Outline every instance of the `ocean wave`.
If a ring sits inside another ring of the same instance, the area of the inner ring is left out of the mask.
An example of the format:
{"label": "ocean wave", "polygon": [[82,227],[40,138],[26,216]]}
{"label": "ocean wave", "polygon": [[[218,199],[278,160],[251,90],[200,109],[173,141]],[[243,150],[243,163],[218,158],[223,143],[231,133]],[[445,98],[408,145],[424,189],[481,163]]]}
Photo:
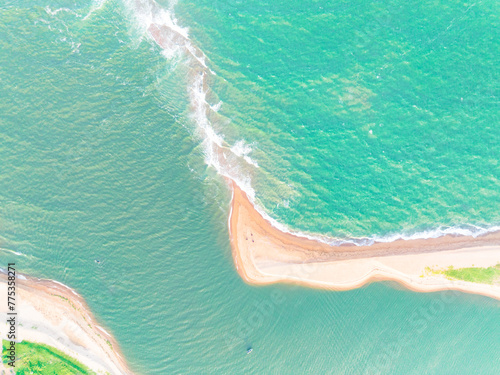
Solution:
{"label": "ocean wave", "polygon": [[175,3],[171,3],[167,9],[160,7],[155,1],[147,0],[141,0],[133,1],[125,0],[125,4],[130,11],[140,38],[145,37],[161,48],[162,55],[169,59],[182,56],[186,59],[186,64],[189,68],[187,80],[187,90],[190,101],[192,122],[196,125],[195,133],[201,140],[205,157],[205,163],[213,168],[221,175],[234,181],[251,197],[255,196],[251,181],[251,168],[258,168],[258,163],[249,156],[252,150],[243,139],[232,145],[225,140],[223,135],[216,131],[210,119],[214,115],[221,117],[218,112],[223,102],[209,104],[207,97],[211,90],[207,82],[209,76],[213,76],[217,74],[207,66],[207,59],[204,53],[190,41],[188,28],[179,25],[173,11]]}
{"label": "ocean wave", "polygon": [[0,251],[7,252],[18,256],[29,257],[26,254],[9,249],[5,248],[0,248]]}
{"label": "ocean wave", "polygon": [[191,117],[196,126],[196,132],[201,140],[205,156],[205,163],[215,169],[218,174],[231,180],[235,183],[245,192],[257,211],[277,229],[297,236],[325,243],[334,246],[350,244],[360,246],[373,244],[377,242],[392,242],[398,240],[406,240],[435,238],[447,235],[456,235],[476,237],[491,232],[500,230],[500,226],[482,227],[474,225],[468,225],[441,227],[407,234],[405,233],[346,238],[335,238],[318,234],[311,234],[293,230],[273,218],[256,202],[255,191],[252,186],[252,173],[249,168],[259,168],[259,164],[248,155],[253,151],[252,146],[242,139],[231,145],[224,139],[224,135],[217,132],[210,119],[210,114],[217,114],[221,107],[222,101],[211,105],[207,100],[207,95],[212,91],[207,82],[210,75],[217,75],[207,66],[207,58],[203,52],[193,44],[189,38],[189,28],[180,26],[175,16],[173,9],[175,2],[170,3],[168,9],[164,9],[153,0],[125,0],[125,4],[130,11],[141,39],[144,37],[160,47],[162,55],[169,59],[177,57],[184,57],[189,68],[187,90],[189,95],[191,107]]}
{"label": "ocean wave", "polygon": [[295,236],[309,239],[327,244],[333,246],[351,245],[362,246],[368,246],[377,243],[384,243],[393,242],[399,240],[411,240],[436,238],[448,235],[457,236],[467,236],[475,238],[490,233],[500,231],[500,225],[483,226],[468,224],[453,226],[443,226],[422,231],[418,231],[411,233],[399,233],[383,235],[377,235],[362,237],[336,238],[319,234],[306,233],[301,231],[294,230],[272,218],[260,205],[255,202],[254,196],[248,198],[258,213],[273,226],[283,232],[291,234]]}
{"label": "ocean wave", "polygon": [[233,147],[231,147],[231,151],[236,155],[243,158],[247,163],[259,168],[257,162],[252,159],[249,155],[253,150],[250,146],[251,145],[246,144],[244,140],[239,140],[241,141],[237,141]]}
{"label": "ocean wave", "polygon": [[83,20],[85,21],[86,20],[97,11],[101,9],[107,0],[94,0],[88,13],[84,16]]}
{"label": "ocean wave", "polygon": [[47,6],[44,8],[48,15],[56,15],[61,12],[67,12],[76,15],[77,17],[81,16],[74,11],[68,8],[59,8],[54,10],[49,6]]}

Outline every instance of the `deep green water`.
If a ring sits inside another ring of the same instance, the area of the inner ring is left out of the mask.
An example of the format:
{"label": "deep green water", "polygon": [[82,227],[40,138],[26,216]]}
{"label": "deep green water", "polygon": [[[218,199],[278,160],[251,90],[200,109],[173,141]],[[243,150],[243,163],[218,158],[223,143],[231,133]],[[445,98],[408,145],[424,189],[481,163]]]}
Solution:
{"label": "deep green water", "polygon": [[[306,2],[180,1],[173,9],[180,25],[189,29],[190,43],[205,53],[207,65],[216,75],[205,69],[206,101],[215,108],[222,101],[218,113],[209,110],[206,124],[195,110],[205,105],[192,96],[200,66],[188,53],[163,51],[144,33],[150,19],[167,21],[160,11],[109,0],[105,2],[67,1],[34,4],[27,1],[6,1],[0,7],[0,265],[15,261],[20,272],[63,282],[81,293],[104,326],[115,335],[133,368],[143,374],[227,373],[322,374],[500,374],[500,302],[458,293],[416,294],[381,282],[355,291],[336,293],[285,286],[251,287],[242,282],[232,264],[227,227],[230,193],[216,170],[238,178],[254,190],[257,201],[273,218],[295,230],[338,237],[410,235],[449,228],[479,231],[500,224],[500,175],[498,3],[421,2],[410,7],[398,2]],[[213,145],[205,139],[207,124],[225,139],[226,165],[209,153]]]}

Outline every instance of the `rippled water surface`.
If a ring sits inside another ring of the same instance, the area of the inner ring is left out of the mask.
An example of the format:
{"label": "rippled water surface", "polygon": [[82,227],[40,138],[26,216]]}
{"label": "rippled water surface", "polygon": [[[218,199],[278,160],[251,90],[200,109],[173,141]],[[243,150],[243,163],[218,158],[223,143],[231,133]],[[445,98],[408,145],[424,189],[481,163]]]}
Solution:
{"label": "rippled water surface", "polygon": [[[63,282],[83,295],[100,321],[116,337],[133,369],[144,374],[197,373],[247,373],[416,374],[499,373],[499,301],[456,293],[416,294],[382,282],[342,294],[287,286],[251,287],[242,282],[233,267],[227,229],[230,193],[219,174],[235,176],[272,218],[294,230],[343,238],[406,235],[449,228],[476,231],[498,225],[500,218],[498,103],[498,3],[491,1],[457,4],[450,2],[414,4],[410,7],[396,2],[306,2],[180,1],[176,5],[110,1],[3,2],[0,11],[0,263],[15,262],[20,272]],[[172,27],[189,38],[177,40],[177,46],[161,49],[147,34],[149,23]]]}

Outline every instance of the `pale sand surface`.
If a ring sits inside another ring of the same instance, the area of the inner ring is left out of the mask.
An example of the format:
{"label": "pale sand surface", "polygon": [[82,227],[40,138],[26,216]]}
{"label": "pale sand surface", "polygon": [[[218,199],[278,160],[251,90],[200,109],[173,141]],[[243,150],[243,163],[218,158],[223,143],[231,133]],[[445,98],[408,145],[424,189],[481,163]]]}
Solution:
{"label": "pale sand surface", "polygon": [[[98,325],[81,297],[71,289],[61,284],[45,280],[16,278],[17,341],[27,341],[47,344],[58,349],[81,362],[99,374],[132,374],[119,350],[118,344],[103,328]],[[1,337],[6,340],[7,324],[7,280],[5,274],[0,274],[0,319]]]}
{"label": "pale sand surface", "polygon": [[448,279],[438,274],[425,273],[426,266],[435,269],[473,267],[489,267],[500,263],[500,232],[495,232],[475,238],[464,236],[445,236],[433,239],[399,240],[387,243],[376,243],[370,246],[358,246],[352,245],[332,246],[302,237],[283,232],[274,227],[258,213],[243,191],[232,182],[233,194],[229,224],[233,254],[237,270],[248,283],[263,284],[278,282],[291,282],[316,287],[343,290],[356,288],[372,281],[394,280],[415,291],[428,292],[450,289],[489,296],[500,300],[500,284],[488,285]]}

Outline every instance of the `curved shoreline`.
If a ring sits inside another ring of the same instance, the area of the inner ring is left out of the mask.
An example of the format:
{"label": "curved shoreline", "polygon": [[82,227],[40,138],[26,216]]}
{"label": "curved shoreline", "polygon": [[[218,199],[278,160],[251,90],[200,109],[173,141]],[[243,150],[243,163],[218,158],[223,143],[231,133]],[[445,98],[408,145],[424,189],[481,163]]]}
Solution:
{"label": "curved shoreline", "polygon": [[[240,275],[249,283],[264,284],[281,281],[293,282],[311,286],[334,289],[352,289],[375,280],[394,280],[411,289],[422,291],[432,291],[450,289],[486,295],[499,299],[500,293],[495,286],[454,281],[438,276],[418,278],[426,266],[435,266],[436,259],[439,267],[469,267],[474,265],[484,267],[495,265],[500,261],[500,231],[488,231],[484,234],[472,236],[449,234],[434,238],[401,238],[390,242],[375,238],[366,240],[372,244],[359,246],[351,242],[363,243],[365,239],[354,239],[337,245],[324,242],[304,235],[288,233],[271,224],[271,218],[257,210],[248,199],[245,192],[236,184],[237,177],[221,170],[220,165],[227,162],[222,146],[213,139],[214,131],[208,124],[209,105],[204,99],[208,90],[205,73],[211,70],[205,64],[203,52],[189,42],[189,38],[179,30],[175,20],[166,23],[151,16],[146,27],[149,37],[164,51],[183,50],[187,56],[191,56],[189,77],[192,87],[189,91],[193,113],[202,117],[198,127],[203,139],[210,141],[207,151],[211,157],[207,164],[212,166],[233,185],[233,197],[229,222],[234,261]],[[246,239],[251,230],[259,233],[258,246],[248,246],[241,239],[242,234]],[[346,273],[346,269],[353,273],[332,278],[331,272]],[[404,266],[411,261],[416,261],[420,268]]]}
{"label": "curved shoreline", "polygon": [[438,238],[405,240],[401,239],[390,242],[377,242],[369,246],[343,245],[333,246],[281,231],[268,222],[255,208],[246,195],[234,182],[229,181],[232,191],[231,213],[228,220],[233,258],[238,272],[245,281],[252,284],[269,284],[279,282],[287,282],[312,287],[336,290],[347,290],[357,288],[375,281],[395,281],[409,289],[420,292],[432,292],[446,290],[453,290],[487,296],[500,300],[500,285],[489,285],[448,279],[442,275],[425,275],[426,267],[446,268],[452,266],[456,268],[471,267],[489,267],[500,263],[500,232],[492,232],[476,237],[446,235]]}
{"label": "curved shoreline", "polygon": [[[72,289],[56,281],[39,279],[16,274],[16,283],[17,343],[23,340],[46,344],[56,348],[79,361],[97,373],[124,374],[133,374],[126,362],[115,339],[102,327],[97,323],[89,308],[82,297]],[[0,294],[1,304],[0,315],[4,325],[7,320],[7,276],[3,271],[0,275]]]}

